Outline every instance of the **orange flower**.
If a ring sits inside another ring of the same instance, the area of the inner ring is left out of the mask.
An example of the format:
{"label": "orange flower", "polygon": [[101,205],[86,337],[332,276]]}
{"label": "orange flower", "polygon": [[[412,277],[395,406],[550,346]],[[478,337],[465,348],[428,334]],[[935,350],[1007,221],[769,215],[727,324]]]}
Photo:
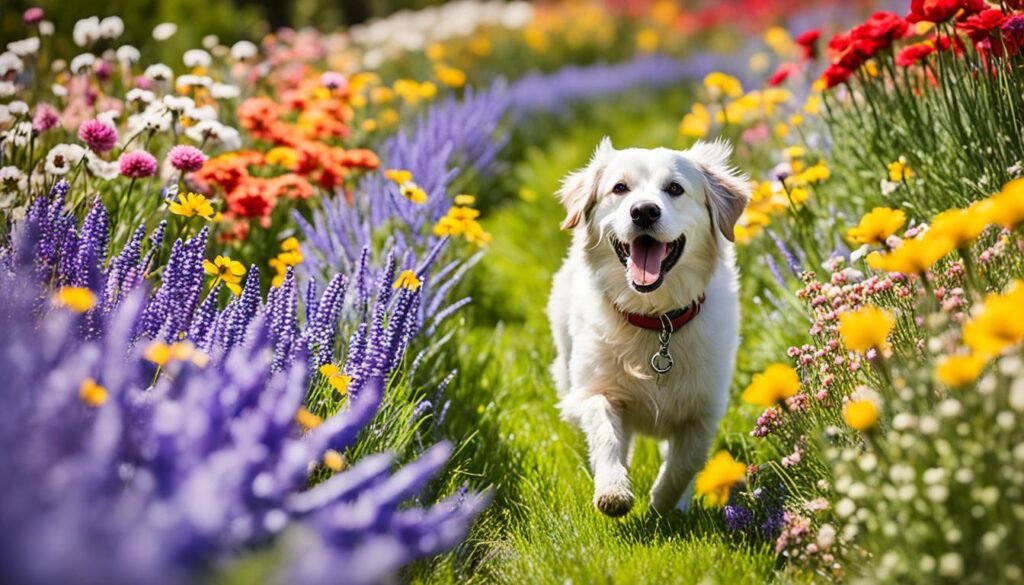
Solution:
{"label": "orange flower", "polygon": [[275,193],[276,198],[284,198],[296,200],[305,200],[311,198],[314,192],[313,188],[309,181],[303,177],[293,173],[289,173],[271,179],[272,187]]}

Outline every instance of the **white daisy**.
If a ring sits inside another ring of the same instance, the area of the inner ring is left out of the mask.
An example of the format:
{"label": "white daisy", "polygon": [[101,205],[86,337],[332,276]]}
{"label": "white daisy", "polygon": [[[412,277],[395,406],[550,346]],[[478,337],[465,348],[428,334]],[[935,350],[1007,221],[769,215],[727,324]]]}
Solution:
{"label": "white daisy", "polygon": [[84,148],[75,144],[59,144],[51,149],[47,155],[45,166],[45,171],[53,175],[61,176],[65,175],[80,163],[86,152]]}

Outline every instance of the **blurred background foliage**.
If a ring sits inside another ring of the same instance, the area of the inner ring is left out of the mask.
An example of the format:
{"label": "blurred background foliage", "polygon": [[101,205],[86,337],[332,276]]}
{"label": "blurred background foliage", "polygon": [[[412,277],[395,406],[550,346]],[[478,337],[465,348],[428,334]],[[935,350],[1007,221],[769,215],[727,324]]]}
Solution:
{"label": "blurred background foliage", "polygon": [[[212,34],[229,44],[242,39],[258,39],[269,31],[285,26],[299,28],[311,26],[327,31],[342,25],[351,25],[387,15],[402,9],[416,9],[443,3],[443,0],[371,0],[367,1],[335,0],[110,0],[100,3],[77,0],[3,0],[4,8],[0,13],[0,39],[4,44],[25,37],[21,16],[26,9],[35,6],[43,8],[47,19],[54,23],[58,32],[53,39],[59,46],[60,54],[74,54],[69,34],[77,20],[91,16],[120,16],[125,22],[125,32],[116,44],[132,44],[148,55],[158,54],[165,62],[176,61],[183,51],[199,46],[203,36]],[[178,32],[166,42],[156,43],[151,34],[154,27],[164,21],[179,24]],[[179,26],[187,20],[189,27]]]}

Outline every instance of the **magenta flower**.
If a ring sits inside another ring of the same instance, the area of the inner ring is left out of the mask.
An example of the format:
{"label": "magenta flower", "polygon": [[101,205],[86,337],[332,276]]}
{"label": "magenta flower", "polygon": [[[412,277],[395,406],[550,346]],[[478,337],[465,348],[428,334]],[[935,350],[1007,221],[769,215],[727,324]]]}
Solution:
{"label": "magenta flower", "polygon": [[46,103],[39,103],[36,108],[32,123],[33,131],[38,135],[46,132],[56,126],[59,122],[59,114],[55,108]]}
{"label": "magenta flower", "polygon": [[171,165],[176,169],[183,172],[194,172],[201,169],[207,158],[200,150],[192,146],[184,145],[180,145],[172,148],[169,153],[168,158]]}
{"label": "magenta flower", "polygon": [[104,122],[97,119],[92,119],[85,122],[79,127],[78,136],[81,140],[87,144],[89,148],[98,153],[103,153],[113,149],[117,141],[117,132],[114,127]]}
{"label": "magenta flower", "polygon": [[33,7],[26,10],[23,14],[23,22],[27,25],[34,25],[39,23],[44,18],[44,12],[42,8],[38,7]]}
{"label": "magenta flower", "polygon": [[148,152],[140,150],[136,150],[121,155],[119,162],[119,170],[121,175],[135,179],[150,177],[156,173],[158,166],[156,158]]}

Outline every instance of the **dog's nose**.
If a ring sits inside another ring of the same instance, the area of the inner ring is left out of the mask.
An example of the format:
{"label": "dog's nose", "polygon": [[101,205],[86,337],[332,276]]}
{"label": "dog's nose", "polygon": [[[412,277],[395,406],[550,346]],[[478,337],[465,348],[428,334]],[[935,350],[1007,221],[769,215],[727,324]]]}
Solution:
{"label": "dog's nose", "polygon": [[653,225],[661,216],[661,208],[655,203],[644,202],[633,205],[630,210],[630,214],[634,224],[643,228],[647,228]]}

